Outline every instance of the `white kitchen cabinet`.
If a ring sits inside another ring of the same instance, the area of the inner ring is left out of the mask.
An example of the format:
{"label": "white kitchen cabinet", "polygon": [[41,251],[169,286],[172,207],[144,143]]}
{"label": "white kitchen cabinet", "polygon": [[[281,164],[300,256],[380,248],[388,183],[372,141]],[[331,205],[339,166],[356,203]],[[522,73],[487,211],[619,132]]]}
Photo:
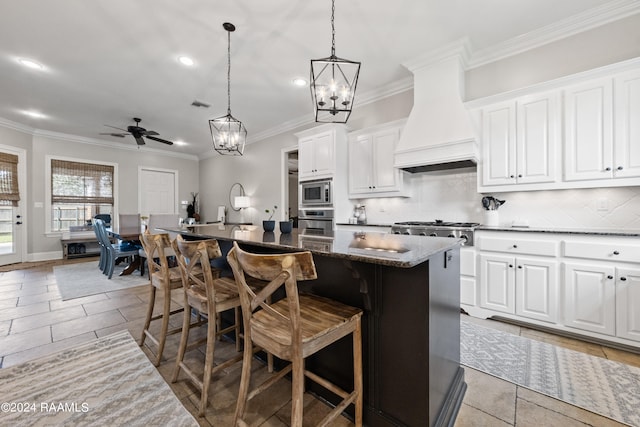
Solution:
{"label": "white kitchen cabinet", "polygon": [[299,171],[299,181],[310,180],[324,178],[333,178],[336,174],[339,157],[346,155],[346,149],[343,148],[346,144],[346,131],[343,125],[326,124],[297,133],[298,141]]}
{"label": "white kitchen cabinet", "polygon": [[608,179],[613,178],[613,81],[610,77],[569,87],[564,90],[565,116],[565,174],[564,179],[568,181],[579,180]]}
{"label": "white kitchen cabinet", "polygon": [[616,317],[616,301],[615,268],[609,265],[600,265],[592,263],[586,264],[569,262],[564,264],[564,324],[569,327],[575,328],[607,335],[615,335]]}
{"label": "white kitchen cabinet", "polygon": [[504,255],[490,255],[482,254],[480,258],[481,284],[481,307],[547,322],[556,322],[557,314],[558,287],[557,282],[557,262],[553,260],[540,259],[531,257],[516,257]]}
{"label": "white kitchen cabinet", "polygon": [[615,115],[614,152],[613,173],[616,178],[640,177],[640,171],[640,69],[617,76],[614,81],[614,109]]}
{"label": "white kitchen cabinet", "polygon": [[353,198],[402,196],[406,195],[404,184],[404,177],[408,173],[394,167],[394,152],[399,139],[404,120],[400,122],[393,122],[349,134],[349,160],[348,164],[349,196]]}
{"label": "white kitchen cabinet", "polygon": [[616,331],[618,336],[624,338],[637,341],[640,341],[640,268],[620,268],[616,270]]}
{"label": "white kitchen cabinet", "polygon": [[476,274],[476,252],[474,247],[462,246],[460,250],[460,285],[461,287],[460,300],[462,307],[467,309],[478,305],[478,298]]}
{"label": "white kitchen cabinet", "polygon": [[482,178],[481,187],[524,184],[556,182],[558,175],[557,151],[560,141],[558,130],[560,125],[557,93],[524,96],[512,101],[484,108],[482,112],[483,133],[482,146]]}

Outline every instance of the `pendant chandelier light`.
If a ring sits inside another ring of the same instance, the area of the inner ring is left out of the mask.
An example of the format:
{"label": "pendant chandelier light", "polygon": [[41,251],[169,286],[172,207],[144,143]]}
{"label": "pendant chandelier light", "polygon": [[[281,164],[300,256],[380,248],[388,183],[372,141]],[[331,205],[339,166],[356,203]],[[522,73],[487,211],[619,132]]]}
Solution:
{"label": "pendant chandelier light", "polygon": [[335,7],[335,0],[332,0],[331,22],[332,36],[331,56],[326,58],[311,60],[310,88],[315,112],[315,121],[323,123],[346,123],[352,111],[356,87],[361,63],[335,57],[335,27],[334,23]]}
{"label": "pendant chandelier light", "polygon": [[231,32],[235,31],[235,26],[230,23],[224,23],[223,27],[228,33],[228,48],[227,55],[228,59],[227,76],[227,88],[228,102],[227,115],[209,120],[209,125],[213,141],[214,149],[219,153],[223,155],[243,155],[247,135],[247,131],[242,122],[234,118],[231,114],[230,101],[231,97],[230,92],[230,70],[231,66],[230,59],[230,36]]}

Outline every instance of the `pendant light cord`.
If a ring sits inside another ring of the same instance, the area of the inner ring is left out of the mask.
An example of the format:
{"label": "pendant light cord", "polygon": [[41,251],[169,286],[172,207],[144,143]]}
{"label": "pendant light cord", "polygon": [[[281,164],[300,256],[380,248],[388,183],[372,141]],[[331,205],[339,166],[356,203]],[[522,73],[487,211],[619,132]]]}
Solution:
{"label": "pendant light cord", "polygon": [[335,57],[335,26],[334,22],[335,8],[335,0],[332,0],[331,22],[332,32],[332,42],[331,53],[331,57]]}
{"label": "pendant light cord", "polygon": [[231,99],[230,94],[230,70],[231,66],[230,59],[230,36],[231,32],[227,30],[228,34],[228,64],[227,80],[228,86],[228,91],[227,89],[228,97],[228,109],[227,111],[229,116],[231,115],[230,100]]}

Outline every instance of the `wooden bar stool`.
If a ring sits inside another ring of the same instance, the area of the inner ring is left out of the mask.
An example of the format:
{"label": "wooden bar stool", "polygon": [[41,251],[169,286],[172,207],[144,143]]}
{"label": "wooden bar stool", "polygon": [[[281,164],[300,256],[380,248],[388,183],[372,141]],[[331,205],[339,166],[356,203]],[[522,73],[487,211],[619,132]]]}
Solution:
{"label": "wooden bar stool", "polygon": [[[235,331],[236,350],[240,352],[240,302],[237,287],[233,278],[221,277],[218,270],[211,267],[210,260],[222,257],[222,253],[216,240],[185,241],[179,235],[173,245],[181,272],[185,299],[184,304],[185,308],[181,339],[172,382],[176,383],[181,368],[201,392],[199,416],[204,416],[208,400],[208,393],[212,375],[242,359],[242,353],[214,367],[214,353],[216,337],[220,337],[229,332]],[[183,362],[186,351],[196,348],[206,342],[204,375],[201,379]],[[200,314],[204,314],[208,320],[206,338],[197,341],[188,345],[190,319],[192,308]],[[219,314],[230,309],[234,310],[234,324],[221,330]]]}
{"label": "wooden bar stool", "polygon": [[[146,255],[150,280],[150,294],[148,307],[140,343],[141,347],[147,337],[158,347],[156,359],[154,365],[159,366],[165,346],[167,336],[181,332],[181,327],[169,330],[169,316],[184,311],[182,307],[171,312],[171,291],[182,287],[182,278],[179,267],[170,267],[165,250],[168,249],[173,254],[171,241],[167,233],[153,234],[146,232],[140,235],[140,240]],[[159,288],[162,293],[164,300],[163,309],[161,314],[153,316],[156,297],[156,292]],[[151,321],[162,319],[161,331],[156,338],[149,330]],[[198,326],[204,322],[195,322],[191,327]]]}
{"label": "wooden bar stool", "polygon": [[[291,426],[302,426],[304,382],[305,376],[344,399],[318,425],[327,425],[344,411],[351,404],[355,404],[355,425],[361,427],[363,404],[361,324],[362,310],[326,298],[298,293],[297,281],[316,279],[317,275],[311,252],[303,252],[272,255],[261,255],[245,252],[235,243],[227,258],[233,271],[240,295],[244,325],[245,346],[241,382],[233,425],[247,425],[243,419],[248,400],[264,390],[288,373],[292,371],[292,401]],[[327,380],[305,369],[304,359],[351,333],[353,338],[354,391],[346,392]],[[251,343],[284,360],[292,363],[249,393],[252,356]],[[256,293],[246,284],[249,277],[270,282]],[[284,284],[287,297],[271,304],[266,299]]]}

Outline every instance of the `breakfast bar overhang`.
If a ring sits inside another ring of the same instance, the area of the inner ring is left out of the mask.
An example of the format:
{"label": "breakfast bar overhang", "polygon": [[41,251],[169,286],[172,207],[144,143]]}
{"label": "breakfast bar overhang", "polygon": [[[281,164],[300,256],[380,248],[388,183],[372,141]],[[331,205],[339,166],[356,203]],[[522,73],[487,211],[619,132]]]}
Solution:
{"label": "breakfast bar overhang", "polygon": [[[182,234],[185,239],[216,238],[226,253],[235,240],[246,250],[258,253],[269,253],[311,250],[318,273],[316,280],[299,283],[300,291],[328,297],[364,310],[363,328],[364,424],[368,426],[453,426],[465,392],[464,372],[460,365],[460,241],[456,239],[343,231],[336,231],[328,235],[305,234],[296,230],[286,234],[212,224],[208,226],[189,229],[165,229]],[[351,341],[346,338],[307,359],[307,368],[322,374],[346,390],[352,388]],[[331,403],[337,398],[311,382],[308,390]]]}

